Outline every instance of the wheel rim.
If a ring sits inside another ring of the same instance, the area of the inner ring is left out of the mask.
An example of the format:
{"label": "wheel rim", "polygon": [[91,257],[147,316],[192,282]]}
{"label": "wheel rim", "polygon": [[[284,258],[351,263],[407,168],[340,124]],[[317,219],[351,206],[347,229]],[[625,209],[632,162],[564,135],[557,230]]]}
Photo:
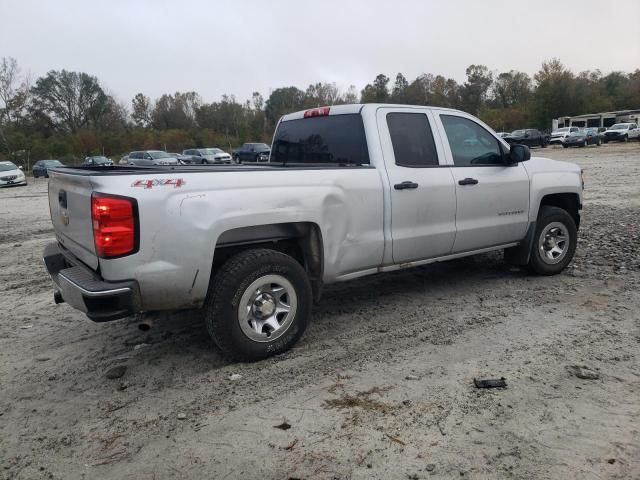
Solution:
{"label": "wheel rim", "polygon": [[257,279],[246,288],[241,298],[238,308],[238,321],[242,331],[250,339],[259,342],[271,342],[284,334],[292,323],[295,317],[297,309],[297,295],[293,286],[286,278],[280,275],[266,275]]}
{"label": "wheel rim", "polygon": [[569,235],[567,227],[562,222],[552,222],[544,228],[540,235],[538,242],[538,247],[541,259],[546,263],[552,265],[561,262],[565,257],[567,253],[569,245]]}

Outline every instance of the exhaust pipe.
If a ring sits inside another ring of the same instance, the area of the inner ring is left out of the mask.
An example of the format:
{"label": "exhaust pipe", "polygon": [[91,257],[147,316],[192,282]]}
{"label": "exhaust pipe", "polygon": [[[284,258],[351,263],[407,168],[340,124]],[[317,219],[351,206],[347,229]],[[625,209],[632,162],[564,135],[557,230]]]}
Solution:
{"label": "exhaust pipe", "polygon": [[60,304],[65,302],[60,291],[56,290],[55,292],[54,290],[54,300],[55,304]]}
{"label": "exhaust pipe", "polygon": [[139,330],[144,331],[146,331],[145,332],[150,330],[153,324],[152,320],[150,318],[146,318],[141,321],[138,325]]}

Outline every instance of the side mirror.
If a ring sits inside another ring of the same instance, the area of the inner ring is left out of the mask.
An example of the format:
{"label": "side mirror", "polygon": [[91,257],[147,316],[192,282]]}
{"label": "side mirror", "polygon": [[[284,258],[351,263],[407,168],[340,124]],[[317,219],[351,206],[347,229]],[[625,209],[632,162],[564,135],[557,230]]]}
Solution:
{"label": "side mirror", "polygon": [[530,151],[528,147],[524,145],[517,144],[510,147],[509,156],[509,164],[516,164],[525,161],[529,160],[531,156]]}
{"label": "side mirror", "polygon": [[18,170],[23,170],[23,167],[21,166],[17,167],[20,169]]}

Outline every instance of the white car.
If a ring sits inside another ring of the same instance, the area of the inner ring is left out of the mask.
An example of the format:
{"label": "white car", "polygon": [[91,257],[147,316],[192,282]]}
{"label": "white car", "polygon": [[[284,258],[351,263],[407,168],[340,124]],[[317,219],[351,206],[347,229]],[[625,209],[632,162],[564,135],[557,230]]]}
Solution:
{"label": "white car", "polygon": [[579,132],[581,128],[575,127],[564,127],[553,131],[550,137],[549,144],[563,144],[565,140],[570,134]]}
{"label": "white car", "polygon": [[634,123],[621,123],[613,125],[604,132],[604,142],[607,143],[610,141],[621,141],[626,142],[632,139],[640,138],[640,127]]}
{"label": "white car", "polygon": [[22,167],[19,167],[9,161],[2,161],[0,164],[0,187],[14,186],[23,185],[23,186],[27,185],[27,181],[25,175],[22,170]]}

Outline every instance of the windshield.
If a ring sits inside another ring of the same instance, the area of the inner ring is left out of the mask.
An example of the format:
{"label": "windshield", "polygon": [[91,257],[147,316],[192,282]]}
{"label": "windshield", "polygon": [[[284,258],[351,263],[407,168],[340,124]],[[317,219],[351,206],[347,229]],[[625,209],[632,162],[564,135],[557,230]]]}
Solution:
{"label": "windshield", "polygon": [[209,155],[213,155],[221,153],[224,153],[221,149],[217,148],[206,148],[208,149],[203,149],[204,154]]}
{"label": "windshield", "polygon": [[569,131],[569,127],[563,127],[565,128],[560,128],[554,131],[554,133],[565,133]]}
{"label": "windshield", "polygon": [[4,163],[0,163],[0,171],[6,171],[15,170],[19,168],[14,164],[10,162],[2,162]]}
{"label": "windshield", "polygon": [[153,159],[170,158],[174,158],[166,152],[162,151],[149,151],[148,153]]}
{"label": "windshield", "polygon": [[624,130],[628,129],[629,124],[616,124],[611,127],[610,126],[610,130]]}
{"label": "windshield", "polygon": [[368,150],[364,130],[362,117],[358,114],[314,117],[281,122],[275,133],[273,147],[271,151],[271,162],[298,163],[369,164]]}
{"label": "windshield", "polygon": [[521,136],[525,135],[525,130],[514,130],[511,135],[516,136]]}

